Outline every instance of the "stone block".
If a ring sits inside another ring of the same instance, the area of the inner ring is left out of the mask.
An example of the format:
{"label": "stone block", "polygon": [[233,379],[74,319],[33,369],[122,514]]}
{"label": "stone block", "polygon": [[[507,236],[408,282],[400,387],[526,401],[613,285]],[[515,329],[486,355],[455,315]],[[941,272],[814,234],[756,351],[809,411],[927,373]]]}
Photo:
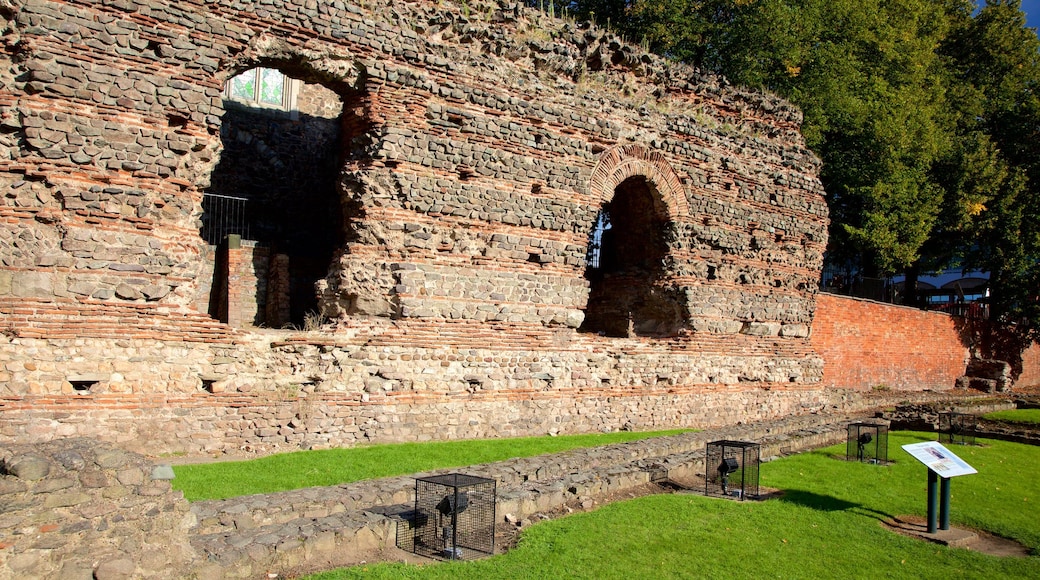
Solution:
{"label": "stone block", "polygon": [[3,462],[5,471],[10,474],[23,480],[32,481],[43,479],[51,472],[51,463],[47,458],[35,453],[29,453],[22,455],[18,455],[6,460]]}
{"label": "stone block", "polygon": [[113,559],[104,559],[98,564],[94,571],[94,577],[97,580],[128,580],[135,577],[137,570],[136,564],[130,558],[115,558]]}

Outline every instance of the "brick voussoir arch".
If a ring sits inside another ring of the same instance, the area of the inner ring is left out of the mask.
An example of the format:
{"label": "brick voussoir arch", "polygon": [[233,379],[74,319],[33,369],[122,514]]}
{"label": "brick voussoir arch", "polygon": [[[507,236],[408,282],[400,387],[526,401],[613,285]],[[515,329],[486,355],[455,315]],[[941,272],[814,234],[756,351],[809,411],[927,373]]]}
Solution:
{"label": "brick voussoir arch", "polygon": [[603,153],[592,173],[590,184],[590,193],[606,202],[613,198],[616,187],[631,177],[637,176],[644,177],[656,190],[665,206],[670,221],[683,221],[689,218],[690,212],[685,189],[680,179],[662,154],[639,144],[629,144],[613,147]]}

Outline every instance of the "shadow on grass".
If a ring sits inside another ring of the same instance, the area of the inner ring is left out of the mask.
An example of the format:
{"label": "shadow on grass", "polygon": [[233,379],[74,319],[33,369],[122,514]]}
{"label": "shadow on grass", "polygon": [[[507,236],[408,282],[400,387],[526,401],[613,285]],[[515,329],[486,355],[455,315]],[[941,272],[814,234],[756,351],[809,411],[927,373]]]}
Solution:
{"label": "shadow on grass", "polygon": [[883,521],[893,519],[893,515],[866,506],[862,504],[802,490],[785,490],[782,496],[778,497],[779,501],[790,503],[821,511],[831,512],[846,511],[865,514]]}
{"label": "shadow on grass", "polygon": [[785,490],[783,495],[779,497],[779,501],[790,503],[822,511],[845,511],[857,508],[863,508],[861,504],[851,502],[830,496],[822,495],[807,491],[799,490]]}

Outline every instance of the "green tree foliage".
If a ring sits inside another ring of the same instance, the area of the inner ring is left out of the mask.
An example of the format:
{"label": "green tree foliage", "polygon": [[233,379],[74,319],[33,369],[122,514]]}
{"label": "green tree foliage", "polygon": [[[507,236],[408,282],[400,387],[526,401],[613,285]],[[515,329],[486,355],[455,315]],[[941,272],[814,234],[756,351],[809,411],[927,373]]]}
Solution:
{"label": "green tree foliage", "polygon": [[[774,90],[800,106],[806,115],[803,129],[808,145],[824,159],[823,178],[832,216],[831,260],[856,261],[870,275],[890,274],[914,263],[940,212],[944,191],[929,180],[930,166],[951,147],[944,125],[942,66],[935,49],[946,33],[948,19],[942,5],[931,0],[718,0],[699,2],[688,0],[636,0],[630,9],[637,21],[659,21],[663,26],[646,29],[651,46],[721,73],[737,83]],[[689,13],[697,13],[683,33],[682,20]]]}
{"label": "green tree foliage", "polygon": [[992,305],[994,317],[1017,323],[1024,333],[1036,336],[1040,313],[1037,297],[1040,292],[1040,42],[1034,30],[1026,28],[1019,0],[989,0],[974,18],[962,14],[940,50],[948,59],[952,91],[958,98],[950,101],[958,111],[958,132],[964,144],[960,160],[948,174],[956,178],[950,191],[957,191],[975,220],[969,228],[973,244],[965,252],[966,264],[990,270],[993,288]]}

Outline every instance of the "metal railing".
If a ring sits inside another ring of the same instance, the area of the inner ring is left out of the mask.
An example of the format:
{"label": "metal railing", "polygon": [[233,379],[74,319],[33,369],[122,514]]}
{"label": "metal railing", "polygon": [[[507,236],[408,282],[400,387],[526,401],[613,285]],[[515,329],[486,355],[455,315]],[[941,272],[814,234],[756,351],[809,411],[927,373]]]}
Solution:
{"label": "metal railing", "polygon": [[201,235],[208,244],[217,245],[228,235],[236,234],[248,240],[250,235],[248,221],[246,217],[246,208],[247,198],[229,196],[213,194],[204,194],[202,204],[203,209]]}

